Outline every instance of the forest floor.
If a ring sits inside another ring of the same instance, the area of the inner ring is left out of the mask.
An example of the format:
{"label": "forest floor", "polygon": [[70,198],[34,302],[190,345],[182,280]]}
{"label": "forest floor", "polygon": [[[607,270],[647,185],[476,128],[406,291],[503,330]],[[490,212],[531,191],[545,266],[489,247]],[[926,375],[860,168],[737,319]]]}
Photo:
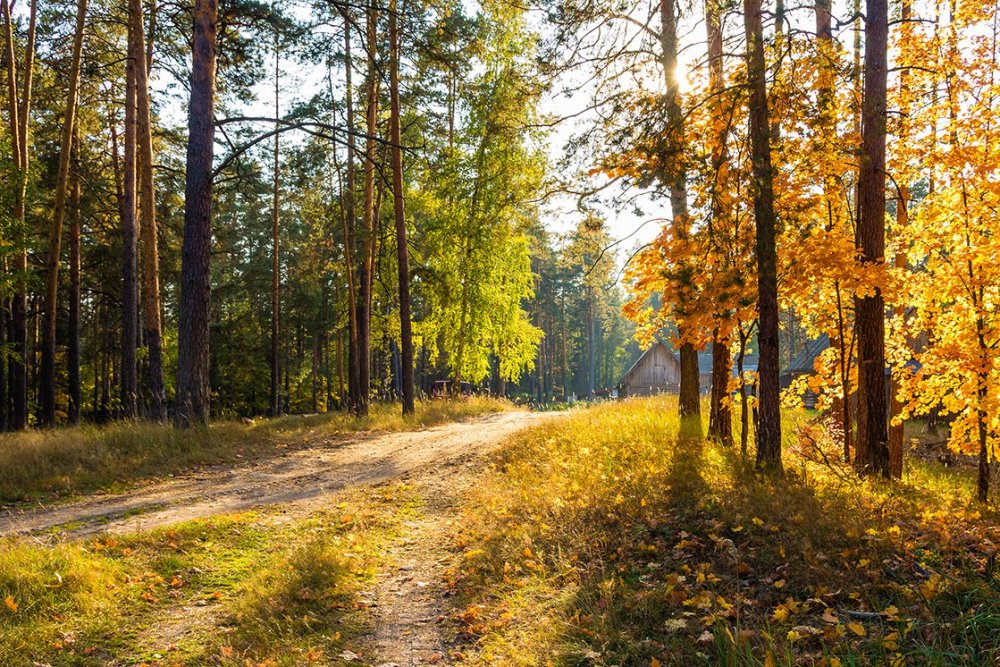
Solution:
{"label": "forest floor", "polygon": [[736,448],[682,435],[669,397],[604,404],[557,415],[507,412],[416,432],[303,442],[274,456],[135,487],[129,493],[90,498],[8,516],[3,531],[22,531],[0,542],[0,665],[276,667],[282,665],[405,667],[428,665],[647,667],[713,665],[842,667],[848,665],[986,665],[1000,659],[1000,575],[994,559],[1000,539],[1000,512],[972,501],[974,479],[963,463],[948,467],[923,454],[916,430],[904,480],[896,483],[861,481],[836,457],[837,441],[811,413],[785,414],[785,475],[760,477]]}

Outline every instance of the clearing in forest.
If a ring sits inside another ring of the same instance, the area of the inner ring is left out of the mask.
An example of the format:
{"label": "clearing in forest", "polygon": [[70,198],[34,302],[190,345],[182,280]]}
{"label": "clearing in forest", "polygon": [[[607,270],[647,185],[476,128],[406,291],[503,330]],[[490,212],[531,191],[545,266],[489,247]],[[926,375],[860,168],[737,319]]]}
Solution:
{"label": "clearing in forest", "polygon": [[[996,509],[970,504],[974,472],[963,460],[952,468],[911,455],[903,482],[864,481],[835,458],[836,445],[812,413],[787,412],[786,473],[761,477],[738,451],[697,437],[680,437],[674,400],[665,397],[609,403],[554,417],[514,411],[417,433],[366,437],[328,452],[383,471],[321,494],[299,492],[317,479],[312,460],[295,451],[221,475],[216,489],[178,495],[146,517],[153,523],[162,511],[197,507],[200,518],[131,533],[125,518],[107,524],[116,534],[91,535],[92,523],[6,540],[0,560],[0,585],[8,598],[0,613],[0,660],[3,664],[98,665],[418,665],[751,665],[991,665],[1000,654],[996,619],[1000,617],[1000,585],[992,554],[1000,539]],[[249,510],[231,490],[234,474],[260,487],[258,507]],[[230,513],[209,516],[211,493]],[[348,463],[330,458],[328,475]],[[93,509],[87,500],[64,508]],[[300,465],[302,474],[279,477]]]}

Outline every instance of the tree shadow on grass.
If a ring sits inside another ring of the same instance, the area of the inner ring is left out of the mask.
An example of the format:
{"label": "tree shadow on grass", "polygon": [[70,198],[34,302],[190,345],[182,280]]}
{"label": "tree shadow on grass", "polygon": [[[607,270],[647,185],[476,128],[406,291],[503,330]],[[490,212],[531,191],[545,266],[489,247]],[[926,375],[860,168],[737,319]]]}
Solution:
{"label": "tree shadow on grass", "polygon": [[[867,532],[888,527],[858,501],[859,487],[854,484],[820,491],[815,484],[793,472],[778,476],[760,474],[737,453],[701,438],[697,429],[686,424],[670,445],[670,461],[660,481],[662,494],[646,516],[619,516],[623,530],[605,537],[609,566],[591,571],[568,602],[567,617],[586,621],[574,628],[576,640],[605,656],[603,664],[584,651],[569,652],[556,664],[571,665],[598,664],[647,665],[654,659],[665,665],[723,664],[763,665],[769,651],[778,656],[800,652],[816,655],[839,653],[845,646],[865,664],[885,660],[888,654],[880,640],[896,626],[877,617],[867,616],[864,640],[851,633],[837,636],[836,626],[819,618],[829,608],[842,626],[855,620],[849,613],[873,614],[891,605],[904,606],[900,576],[894,576],[894,543]],[[786,641],[785,636],[793,627],[816,627],[817,635]],[[970,652],[962,664],[974,664],[989,651]]]}
{"label": "tree shadow on grass", "polygon": [[[524,664],[587,665],[764,665],[769,652],[780,665],[839,655],[843,664],[891,664],[895,649],[920,658],[918,664],[989,664],[1000,641],[992,630],[1000,605],[991,584],[940,596],[929,605],[917,590],[929,580],[928,564],[917,562],[926,545],[913,545],[914,535],[892,530],[895,517],[878,485],[809,475],[795,458],[784,475],[762,475],[735,450],[702,438],[699,424],[681,424],[652,405],[596,411],[569,423],[571,429],[522,444],[510,470],[531,472],[526,481],[512,474],[491,490],[495,513],[480,533],[475,568],[467,571],[472,600],[520,622],[509,629],[481,630],[500,654],[524,657]],[[559,525],[550,531],[536,523],[550,505],[548,498],[576,478],[585,482],[554,516]],[[531,545],[530,558],[546,553],[548,567],[530,571],[518,570],[525,542]],[[615,476],[602,473],[601,461],[613,460]],[[520,501],[499,502],[506,486]],[[575,456],[572,448],[586,446],[589,456]],[[882,617],[879,613],[894,605],[899,611]],[[572,427],[588,429],[576,439]],[[921,631],[906,632],[910,620]]]}
{"label": "tree shadow on grass", "polygon": [[336,543],[328,536],[319,535],[296,547],[245,583],[233,605],[227,620],[228,632],[220,640],[214,655],[233,659],[232,664],[243,665],[248,658],[258,661],[277,660],[280,665],[282,657],[300,653],[307,662],[331,659],[331,653],[342,649],[344,639],[360,634],[365,622],[353,603],[358,587],[357,571],[344,555],[343,545]]}

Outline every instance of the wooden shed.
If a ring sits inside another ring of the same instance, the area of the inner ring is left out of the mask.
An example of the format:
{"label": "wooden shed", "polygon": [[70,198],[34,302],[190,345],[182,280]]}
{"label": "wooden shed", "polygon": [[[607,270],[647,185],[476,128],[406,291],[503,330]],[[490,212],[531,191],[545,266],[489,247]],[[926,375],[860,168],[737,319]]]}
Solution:
{"label": "wooden shed", "polygon": [[656,342],[644,352],[631,368],[624,375],[620,383],[620,393],[621,397],[638,396],[647,396],[661,393],[678,392],[680,377],[680,362],[673,352],[662,343]]}

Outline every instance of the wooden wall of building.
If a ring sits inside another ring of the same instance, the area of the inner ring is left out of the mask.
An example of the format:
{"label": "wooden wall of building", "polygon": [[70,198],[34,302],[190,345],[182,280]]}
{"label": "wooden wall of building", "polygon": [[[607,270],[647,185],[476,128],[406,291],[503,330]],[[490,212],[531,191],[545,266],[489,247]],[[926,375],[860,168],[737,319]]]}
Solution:
{"label": "wooden wall of building", "polygon": [[623,377],[621,383],[621,396],[643,396],[668,392],[675,392],[679,389],[680,375],[680,365],[679,360],[667,347],[660,343],[654,343],[626,373]]}

